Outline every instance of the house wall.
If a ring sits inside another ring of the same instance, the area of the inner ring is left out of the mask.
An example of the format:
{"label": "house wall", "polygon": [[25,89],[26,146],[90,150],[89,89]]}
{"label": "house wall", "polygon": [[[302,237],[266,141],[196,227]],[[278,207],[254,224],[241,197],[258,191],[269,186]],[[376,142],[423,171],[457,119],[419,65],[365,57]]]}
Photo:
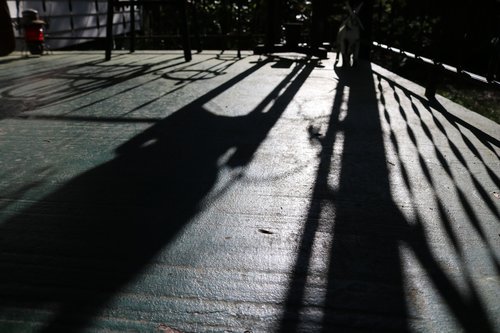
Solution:
{"label": "house wall", "polygon": [[[106,28],[107,0],[7,0],[10,12],[15,28],[16,37],[21,41],[23,34],[21,20],[23,10],[30,9],[34,9],[38,11],[40,18],[47,23],[45,31],[46,38],[46,42],[51,49],[57,49],[73,45],[91,41],[97,38],[102,38],[106,36]],[[113,27],[114,35],[124,34],[130,31],[130,6],[115,7],[113,22]],[[136,29],[140,29],[140,18],[139,11],[137,8],[136,13]],[[18,42],[18,48],[22,47],[22,43]]]}

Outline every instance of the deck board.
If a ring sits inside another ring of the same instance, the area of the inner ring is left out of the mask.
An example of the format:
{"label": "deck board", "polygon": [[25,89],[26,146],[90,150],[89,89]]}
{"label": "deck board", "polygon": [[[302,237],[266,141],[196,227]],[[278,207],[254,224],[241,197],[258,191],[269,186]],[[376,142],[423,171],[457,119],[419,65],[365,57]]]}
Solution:
{"label": "deck board", "polygon": [[294,53],[262,58],[244,51],[242,60],[231,53],[203,52],[186,64],[180,51],[142,51],[131,54],[118,52],[106,63],[102,52],[59,52],[36,58],[21,58],[18,54],[0,59],[0,332],[161,332],[171,328],[184,332],[500,332],[500,212],[500,125],[443,98],[427,102],[423,88],[374,64],[363,63],[352,69],[333,69],[334,54],[320,62]]}

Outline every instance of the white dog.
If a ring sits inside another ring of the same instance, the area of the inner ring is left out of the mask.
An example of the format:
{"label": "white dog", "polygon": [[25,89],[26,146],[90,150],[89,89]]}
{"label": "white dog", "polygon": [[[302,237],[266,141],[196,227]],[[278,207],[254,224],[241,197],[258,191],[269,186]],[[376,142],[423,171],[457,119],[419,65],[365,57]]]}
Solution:
{"label": "white dog", "polygon": [[[358,58],[360,43],[360,35],[363,28],[362,24],[357,14],[361,8],[362,4],[361,4],[353,11],[347,2],[347,8],[349,12],[349,16],[343,23],[339,29],[337,36],[337,47],[339,52],[342,56],[342,61],[343,67],[351,66],[351,56],[352,58],[352,63],[353,67],[357,62]],[[337,57],[337,63],[338,61],[338,55]]]}

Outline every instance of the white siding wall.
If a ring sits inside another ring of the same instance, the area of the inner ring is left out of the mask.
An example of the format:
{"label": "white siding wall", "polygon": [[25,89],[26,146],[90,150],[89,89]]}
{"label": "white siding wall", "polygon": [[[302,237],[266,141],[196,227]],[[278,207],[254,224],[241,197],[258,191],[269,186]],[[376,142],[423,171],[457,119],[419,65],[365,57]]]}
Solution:
{"label": "white siding wall", "polygon": [[[74,38],[85,37],[105,37],[106,31],[107,0],[18,0],[9,0],[7,1],[14,24],[18,24],[18,18],[22,18],[22,11],[28,9],[34,9],[38,11],[40,18],[48,23],[46,30],[47,44],[53,49],[90,41],[87,39],[71,39],[67,40],[55,39],[50,39],[50,37],[70,37]],[[114,20],[114,34],[117,35],[130,31],[130,7],[115,9]],[[139,9],[136,7],[136,30],[140,27]],[[17,37],[22,36],[22,31],[15,29]]]}

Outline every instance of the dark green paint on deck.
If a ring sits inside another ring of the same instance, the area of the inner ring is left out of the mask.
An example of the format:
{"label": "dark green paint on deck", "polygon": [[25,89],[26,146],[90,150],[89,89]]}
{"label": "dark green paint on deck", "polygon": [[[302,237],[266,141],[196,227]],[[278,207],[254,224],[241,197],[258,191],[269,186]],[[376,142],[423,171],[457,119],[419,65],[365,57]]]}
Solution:
{"label": "dark green paint on deck", "polygon": [[424,100],[422,88],[372,64],[344,71],[333,70],[333,56],[321,62],[294,54],[267,58],[244,54],[243,59],[216,53],[195,54],[190,64],[183,61],[182,52],[144,52],[115,54],[109,62],[103,62],[101,53],[59,53],[30,59],[13,56],[0,59],[0,332],[105,332],[114,331],[161,332],[291,332],[374,331],[451,332],[500,331],[499,222],[499,126],[440,97],[433,104]]}

